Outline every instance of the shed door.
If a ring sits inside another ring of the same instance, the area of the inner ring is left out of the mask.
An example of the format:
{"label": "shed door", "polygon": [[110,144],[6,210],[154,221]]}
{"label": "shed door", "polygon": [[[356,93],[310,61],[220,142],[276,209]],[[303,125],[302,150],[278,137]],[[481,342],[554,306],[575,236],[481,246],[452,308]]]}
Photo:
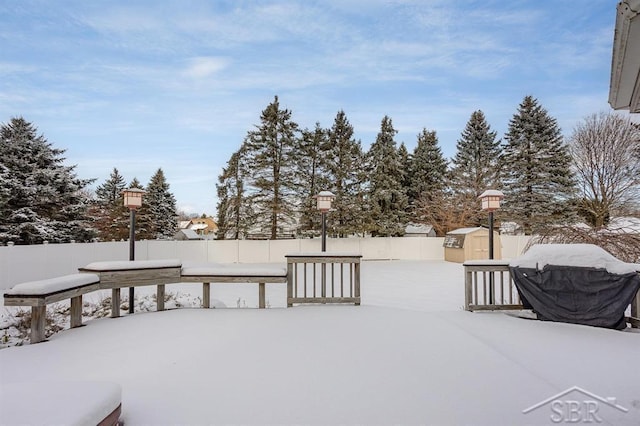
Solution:
{"label": "shed door", "polygon": [[489,258],[488,250],[489,244],[489,239],[488,235],[474,235],[471,239],[472,246],[470,256],[471,254],[471,260],[483,260]]}

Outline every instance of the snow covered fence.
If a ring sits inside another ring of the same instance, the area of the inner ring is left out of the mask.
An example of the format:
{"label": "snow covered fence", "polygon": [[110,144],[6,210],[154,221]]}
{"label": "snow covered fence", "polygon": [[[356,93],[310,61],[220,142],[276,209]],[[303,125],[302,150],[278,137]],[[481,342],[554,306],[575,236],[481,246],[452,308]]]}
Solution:
{"label": "snow covered fence", "polygon": [[[48,244],[25,246],[0,246],[0,290],[5,290],[18,283],[46,279],[75,273],[79,268],[96,261],[106,261],[127,260],[129,251],[128,241],[115,242]],[[320,250],[320,239],[300,239],[296,240],[283,240],[163,241],[136,241],[136,259],[145,260],[177,258],[183,261],[230,263],[267,263],[284,262],[286,253],[295,253],[316,252]],[[443,238],[419,237],[409,238],[365,238],[327,239],[327,252],[361,253],[363,260],[444,260]],[[516,258],[525,246],[529,237],[519,236],[501,236],[504,258]]]}

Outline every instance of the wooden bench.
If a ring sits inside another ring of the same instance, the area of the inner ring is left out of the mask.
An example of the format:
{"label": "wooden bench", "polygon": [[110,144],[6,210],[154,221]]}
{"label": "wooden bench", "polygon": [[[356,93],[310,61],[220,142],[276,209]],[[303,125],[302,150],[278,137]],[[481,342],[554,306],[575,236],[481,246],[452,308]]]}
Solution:
{"label": "wooden bench", "polygon": [[120,289],[126,287],[157,285],[157,311],[164,311],[165,284],[180,282],[181,263],[180,259],[165,259],[160,260],[120,261],[111,261],[93,262],[83,268],[79,268],[80,272],[97,274],[100,280],[100,289],[112,289],[111,310],[111,318],[120,317]]}
{"label": "wooden bench", "polygon": [[4,306],[32,306],[30,343],[37,343],[45,340],[45,327],[46,305],[67,299],[71,299],[70,321],[70,328],[82,326],[82,295],[100,289],[100,277],[95,274],[87,273],[83,274],[73,274],[51,279],[21,283],[6,291],[4,295]]}
{"label": "wooden bench", "polygon": [[203,307],[210,308],[210,283],[258,283],[259,308],[263,309],[266,307],[265,298],[265,283],[287,283],[287,269],[284,265],[274,264],[226,264],[209,263],[205,264],[183,265],[181,275],[181,282],[199,283],[203,283]]}

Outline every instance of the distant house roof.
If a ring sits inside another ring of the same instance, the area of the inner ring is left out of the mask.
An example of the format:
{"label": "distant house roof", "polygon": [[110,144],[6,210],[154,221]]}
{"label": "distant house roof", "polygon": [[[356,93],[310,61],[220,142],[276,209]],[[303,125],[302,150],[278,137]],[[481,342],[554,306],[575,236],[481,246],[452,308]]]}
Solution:
{"label": "distant house roof", "polygon": [[191,240],[201,240],[202,236],[198,235],[194,230],[190,229],[181,229],[176,233],[175,237],[176,239]]}
{"label": "distant house roof", "polygon": [[191,230],[197,231],[198,230],[207,229],[208,227],[208,225],[203,223],[195,223],[197,224],[193,224],[188,228]]}
{"label": "distant house roof", "polygon": [[471,228],[461,228],[451,231],[450,231],[446,234],[452,234],[456,235],[461,234],[468,234],[476,231],[485,229],[486,231],[486,228],[478,227],[475,227]]}
{"label": "distant house roof", "polygon": [[414,223],[408,223],[405,228],[405,234],[425,234],[427,235],[433,232],[433,225]]}
{"label": "distant house roof", "polygon": [[178,228],[181,229],[187,229],[189,226],[191,222],[190,220],[185,220],[187,221],[179,221],[178,224]]}

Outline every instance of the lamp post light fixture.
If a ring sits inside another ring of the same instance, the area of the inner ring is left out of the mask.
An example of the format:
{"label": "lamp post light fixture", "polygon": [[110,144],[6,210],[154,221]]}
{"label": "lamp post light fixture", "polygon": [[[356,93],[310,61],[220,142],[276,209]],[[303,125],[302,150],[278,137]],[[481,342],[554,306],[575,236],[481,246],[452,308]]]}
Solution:
{"label": "lamp post light fixture", "polygon": [[[493,212],[499,209],[501,200],[504,198],[504,194],[498,190],[489,189],[485,191],[478,197],[481,201],[482,209],[489,213],[489,259],[494,259],[494,221]],[[493,279],[493,274],[491,271],[489,278],[490,282],[489,289],[489,298],[490,304],[494,304]]]}
{"label": "lamp post light fixture", "polygon": [[[335,195],[329,191],[321,191],[315,196],[317,204],[317,209],[321,212],[322,220],[322,242],[321,251],[326,253],[326,213],[330,211],[332,203],[335,198]],[[321,274],[321,296],[326,298],[326,263],[322,263]]]}
{"label": "lamp post light fixture", "polygon": [[329,191],[322,191],[317,195],[313,197],[316,198],[317,205],[317,209],[321,212],[322,218],[322,252],[326,252],[326,213],[331,210],[331,206],[336,196]]}
{"label": "lamp post light fixture", "polygon": [[[136,209],[142,206],[142,197],[145,193],[145,191],[138,188],[129,188],[122,191],[124,199],[124,204],[130,211],[129,256],[129,260],[131,261],[135,260],[135,215]],[[134,313],[134,287],[129,287],[129,313]]]}

